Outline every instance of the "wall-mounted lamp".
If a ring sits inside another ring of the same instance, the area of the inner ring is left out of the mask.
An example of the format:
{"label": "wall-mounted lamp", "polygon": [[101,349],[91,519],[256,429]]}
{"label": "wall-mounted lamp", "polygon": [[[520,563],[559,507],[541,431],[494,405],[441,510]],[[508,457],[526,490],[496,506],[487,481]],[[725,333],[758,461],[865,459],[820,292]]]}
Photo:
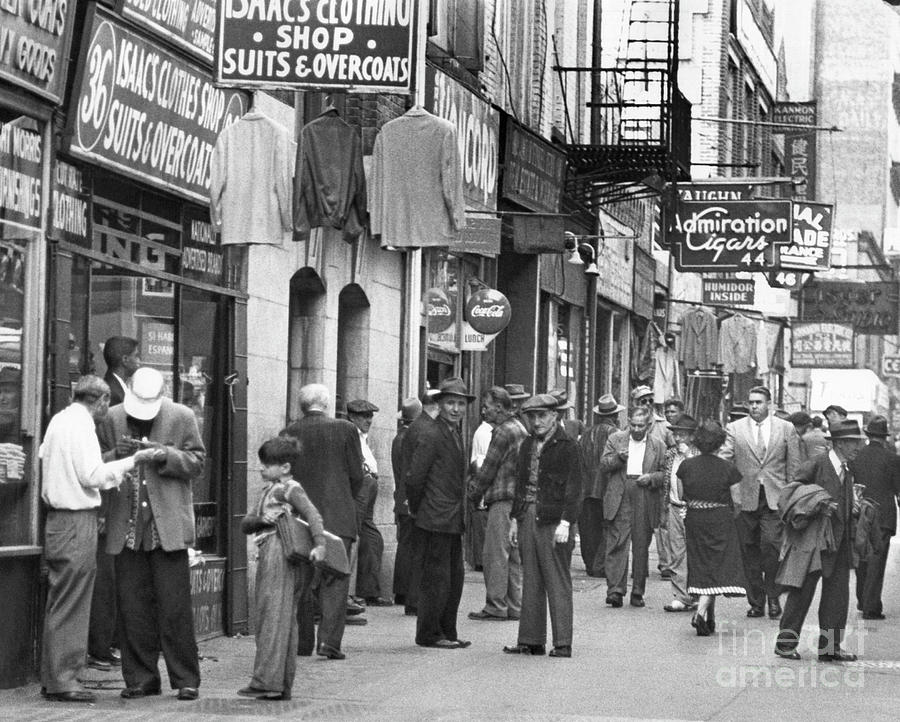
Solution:
{"label": "wall-mounted lamp", "polygon": [[564,231],[565,242],[565,250],[568,254],[567,262],[574,265],[584,265],[578,252],[578,239],[576,235],[569,231]]}

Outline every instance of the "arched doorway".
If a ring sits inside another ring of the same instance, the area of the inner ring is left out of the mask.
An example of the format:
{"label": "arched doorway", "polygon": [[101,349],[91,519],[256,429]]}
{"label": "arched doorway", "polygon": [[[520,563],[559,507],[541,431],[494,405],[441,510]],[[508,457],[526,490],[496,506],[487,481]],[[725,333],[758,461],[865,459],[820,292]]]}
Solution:
{"label": "arched doorway", "polygon": [[370,304],[364,291],[357,284],[350,284],[341,291],[339,298],[337,360],[335,398],[345,402],[358,398],[366,398],[368,391],[369,366]]}
{"label": "arched doorway", "polygon": [[304,267],[295,273],[290,282],[289,322],[288,381],[287,418],[289,423],[301,417],[296,393],[306,384],[321,382],[323,378],[326,313],[325,287],[320,277],[312,268]]}

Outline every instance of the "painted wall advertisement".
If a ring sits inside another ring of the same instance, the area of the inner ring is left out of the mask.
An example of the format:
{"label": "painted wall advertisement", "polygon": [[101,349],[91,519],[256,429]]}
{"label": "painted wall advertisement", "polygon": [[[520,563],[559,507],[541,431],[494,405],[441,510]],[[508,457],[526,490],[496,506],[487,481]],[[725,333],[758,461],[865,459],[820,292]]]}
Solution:
{"label": "painted wall advertisement", "polygon": [[252,2],[248,0],[221,0],[218,21],[216,62],[216,79],[222,85],[246,87],[325,88],[348,88],[356,92],[382,92],[407,93],[415,73],[414,41],[418,22],[415,10],[421,4],[413,0],[396,0],[389,2],[367,2],[363,0],[348,0],[344,2]]}
{"label": "painted wall advertisement", "polygon": [[900,284],[896,281],[872,282],[812,281],[800,291],[800,321],[835,323],[849,323],[857,334],[890,335],[898,334],[898,320],[897,311],[900,300]]}
{"label": "painted wall advertisement", "polygon": [[118,0],[118,10],[128,19],[173,43],[205,63],[211,65],[214,57],[216,20],[216,0],[166,0],[162,3],[158,0]]}
{"label": "painted wall advertisement", "polygon": [[766,256],[772,246],[791,244],[792,203],[787,200],[758,200],[754,201],[681,202],[676,205],[674,224],[671,236],[674,246],[675,267],[681,271],[739,271],[762,270],[767,267]]}
{"label": "painted wall advertisement", "polygon": [[0,4],[0,77],[16,86],[27,89],[58,104],[64,91],[73,23],[77,3],[73,1],[42,2],[18,0],[3,0]]}
{"label": "painted wall advertisement", "polygon": [[68,151],[76,156],[121,172],[139,176],[146,182],[204,204],[208,203],[212,151],[220,131],[241,117],[249,106],[247,93],[216,88],[209,73],[131,31],[99,8],[93,8],[88,17],[74,92],[80,100],[69,115]]}
{"label": "painted wall advertisement", "polygon": [[796,323],[792,325],[791,366],[798,368],[855,368],[854,351],[854,335],[853,328],[847,324],[827,323]]}

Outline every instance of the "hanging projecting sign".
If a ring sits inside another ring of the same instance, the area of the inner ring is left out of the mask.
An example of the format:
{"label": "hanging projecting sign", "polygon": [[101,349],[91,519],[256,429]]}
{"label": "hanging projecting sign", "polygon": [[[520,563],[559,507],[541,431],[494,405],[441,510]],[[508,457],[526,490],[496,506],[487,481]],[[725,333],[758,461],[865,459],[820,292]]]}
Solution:
{"label": "hanging projecting sign", "polygon": [[0,4],[0,77],[16,86],[27,89],[58,104],[65,87],[66,74],[74,17],[77,4],[74,0],[37,1],[3,0]]}
{"label": "hanging projecting sign", "polygon": [[184,277],[218,285],[223,285],[225,281],[225,260],[221,237],[217,235],[210,220],[208,208],[199,209],[187,205],[183,213],[183,232],[182,239],[181,272]]}
{"label": "hanging projecting sign", "polygon": [[702,278],[702,300],[704,304],[735,306],[753,306],[755,298],[755,282],[751,280],[725,279],[718,279]]}
{"label": "hanging projecting sign", "polygon": [[94,5],[88,15],[73,97],[79,98],[69,113],[68,150],[71,154],[130,175],[136,175],[149,184],[166,189],[203,204],[209,203],[210,161],[219,132],[242,116],[249,104],[246,92],[216,89],[209,74],[125,27]]}
{"label": "hanging projecting sign", "polygon": [[178,46],[208,64],[212,64],[214,53],[216,18],[216,0],[118,0],[117,8],[124,17]]}
{"label": "hanging projecting sign", "polygon": [[833,216],[833,206],[828,204],[801,202],[794,201],[793,208],[792,243],[785,246],[773,246],[775,268],[805,270],[812,272],[829,270],[831,266],[831,232]]}
{"label": "hanging projecting sign", "polygon": [[49,234],[52,238],[66,241],[87,248],[91,248],[91,239],[89,217],[90,192],[85,186],[81,170],[69,163],[57,158],[53,172],[53,184],[51,210],[51,221]]}
{"label": "hanging projecting sign", "polygon": [[564,152],[547,141],[522,127],[506,116],[504,125],[505,139],[502,186],[501,190],[504,197],[533,211],[547,213],[556,213],[560,210],[561,190],[564,185],[566,168],[566,156]]}
{"label": "hanging projecting sign", "polygon": [[681,202],[676,205],[674,227],[671,234],[675,255],[675,266],[680,271],[707,271],[718,272],[762,270],[767,267],[766,252],[773,245],[785,245],[791,243],[791,202],[787,200],[763,201]]}
{"label": "hanging projecting sign", "polygon": [[511,305],[506,296],[496,289],[480,289],[470,296],[465,307],[462,342],[460,348],[465,351],[485,350],[490,342],[502,331],[506,328],[511,319]]}
{"label": "hanging projecting sign", "polygon": [[222,0],[219,5],[216,62],[216,80],[222,85],[245,87],[324,88],[346,88],[356,92],[408,93],[415,73],[414,43],[417,25],[416,0],[391,0],[376,2],[365,0],[320,1],[304,0]]}
{"label": "hanging projecting sign", "polygon": [[[41,228],[42,164],[42,160],[45,149],[43,145],[43,136],[36,121],[21,116],[13,122],[0,122],[0,219],[35,228]],[[6,231],[2,237],[7,237]]]}
{"label": "hanging projecting sign", "polygon": [[897,281],[883,282],[870,282],[814,281],[803,287],[800,296],[800,320],[805,321],[836,323],[849,323],[857,334],[882,335],[898,334],[898,320],[897,311],[900,298],[900,285]]}
{"label": "hanging projecting sign", "polygon": [[[774,128],[775,132],[784,133],[785,157],[785,166],[787,174],[794,180],[794,198],[803,200],[816,197],[816,131],[794,127]],[[808,101],[804,102],[784,102],[775,104],[773,119],[774,123],[783,123],[795,126],[815,126],[817,122],[817,101]]]}
{"label": "hanging projecting sign", "polygon": [[754,190],[754,186],[750,184],[740,184],[716,182],[701,182],[676,185],[677,196],[680,201],[691,201],[714,202],[746,200],[751,200]]}
{"label": "hanging projecting sign", "polygon": [[854,333],[852,327],[844,324],[820,323],[794,323],[791,330],[792,343],[791,348],[791,366],[799,368],[855,368],[854,351]]}

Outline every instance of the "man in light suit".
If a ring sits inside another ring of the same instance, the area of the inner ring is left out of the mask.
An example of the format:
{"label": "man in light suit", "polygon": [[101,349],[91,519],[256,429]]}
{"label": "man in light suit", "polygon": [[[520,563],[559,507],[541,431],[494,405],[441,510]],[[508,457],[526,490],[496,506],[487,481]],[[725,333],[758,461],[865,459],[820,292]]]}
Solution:
{"label": "man in light suit", "polygon": [[637,607],[646,606],[643,599],[648,571],[648,553],[654,527],[659,523],[658,499],[663,480],[666,449],[664,444],[647,433],[651,415],[645,408],[637,407],[629,412],[629,429],[615,432],[609,436],[599,467],[609,476],[603,500],[604,517],[608,524],[605,568],[608,588],[606,603],[614,607],[621,607],[627,585],[629,546],[633,557],[633,581],[630,605]]}
{"label": "man in light suit", "polygon": [[139,448],[153,449],[153,460],[139,464],[132,477],[110,495],[107,522],[107,552],[116,556],[115,563],[122,669],[126,687],[120,696],[132,699],[161,693],[158,657],[163,654],[172,688],[178,689],[178,700],[197,700],[200,680],[199,659],[193,624],[188,550],[194,543],[194,514],[191,482],[202,473],[206,454],[193,411],[164,397],[164,378],[158,370],[146,366],[134,372],[125,402],[111,409],[98,431],[105,460],[131,455]]}
{"label": "man in light suit", "polygon": [[799,436],[791,423],[770,415],[771,394],[768,388],[759,386],[751,389],[748,395],[749,416],[729,423],[726,428],[726,440],[719,453],[720,457],[734,463],[742,475],[742,481],[732,489],[738,514],[736,522],[741,543],[745,572],[748,583],[747,595],[749,604],[748,617],[762,617],[767,599],[769,618],[778,618],[782,611],[779,599],[780,590],[775,581],[777,572],[782,532],[782,523],[777,510],[779,495],[786,484],[794,480],[801,462]]}

